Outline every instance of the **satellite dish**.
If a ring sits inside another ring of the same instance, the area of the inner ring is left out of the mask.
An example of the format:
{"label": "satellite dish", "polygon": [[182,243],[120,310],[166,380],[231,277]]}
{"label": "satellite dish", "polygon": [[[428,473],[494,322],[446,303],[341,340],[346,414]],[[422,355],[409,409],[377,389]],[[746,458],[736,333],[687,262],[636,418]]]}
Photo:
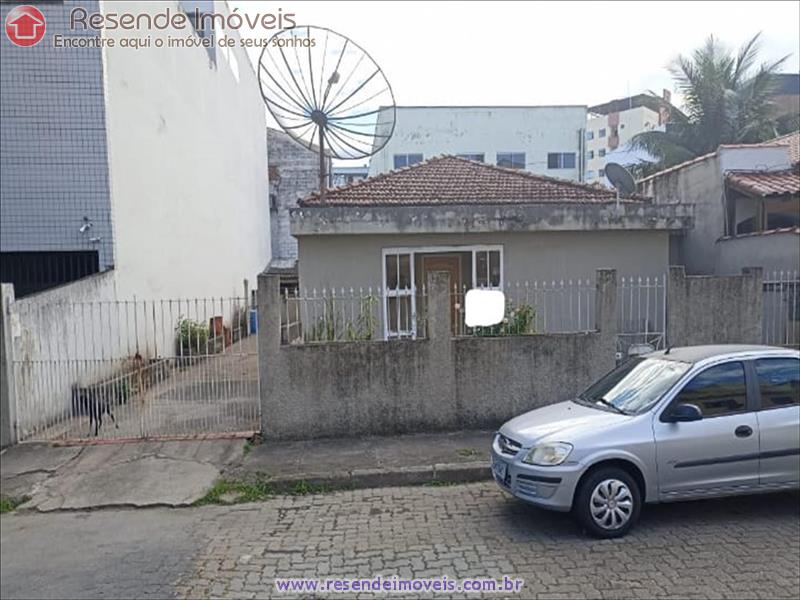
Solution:
{"label": "satellite dish", "polygon": [[610,162],[605,165],[605,175],[617,191],[619,198],[629,198],[636,190],[636,185],[634,179],[628,170],[618,163]]}
{"label": "satellite dish", "polygon": [[359,159],[371,156],[383,148],[391,137],[395,128],[396,109],[392,89],[382,70],[367,52],[348,38],[326,28],[304,25],[281,31],[272,36],[265,45],[259,60],[259,82],[262,96],[270,112],[283,130],[305,147],[320,154],[320,195],[324,198],[326,183],[326,158]]}

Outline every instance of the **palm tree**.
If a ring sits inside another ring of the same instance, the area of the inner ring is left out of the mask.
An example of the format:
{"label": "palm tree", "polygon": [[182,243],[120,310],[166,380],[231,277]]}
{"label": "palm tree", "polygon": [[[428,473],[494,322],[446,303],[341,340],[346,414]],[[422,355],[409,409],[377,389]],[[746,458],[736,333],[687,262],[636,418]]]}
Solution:
{"label": "palm tree", "polygon": [[760,142],[778,136],[774,107],[771,98],[775,89],[775,74],[788,57],[756,67],[759,48],[760,32],[743,45],[735,55],[724,47],[712,36],[689,57],[680,56],[668,67],[684,100],[684,112],[673,110],[665,132],[653,131],[640,133],[631,139],[631,148],[645,151],[654,158],[654,162],[643,161],[629,166],[636,176],[641,177],[707,153],[715,151],[720,144]]}

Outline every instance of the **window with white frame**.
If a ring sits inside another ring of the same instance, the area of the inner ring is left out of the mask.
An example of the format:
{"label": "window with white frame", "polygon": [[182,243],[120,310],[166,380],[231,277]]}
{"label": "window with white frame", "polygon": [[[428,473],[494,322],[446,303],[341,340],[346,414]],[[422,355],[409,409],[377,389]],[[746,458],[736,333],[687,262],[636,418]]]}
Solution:
{"label": "window with white frame", "polygon": [[387,338],[416,337],[416,305],[414,279],[414,268],[413,253],[398,253],[385,253],[384,262],[384,286],[385,290],[384,315],[385,330]]}
{"label": "window with white frame", "polygon": [[485,156],[483,153],[462,153],[457,155],[457,157],[462,158],[468,160],[479,162],[484,162]]}
{"label": "window with white frame", "polygon": [[473,287],[480,288],[500,288],[502,283],[501,250],[475,250],[473,253],[473,268],[474,270]]}

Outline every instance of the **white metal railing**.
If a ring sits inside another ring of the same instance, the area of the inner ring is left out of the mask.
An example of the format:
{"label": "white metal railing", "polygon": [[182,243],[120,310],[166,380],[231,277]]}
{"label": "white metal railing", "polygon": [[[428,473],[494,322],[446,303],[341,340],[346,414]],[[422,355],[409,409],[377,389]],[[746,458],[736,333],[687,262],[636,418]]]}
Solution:
{"label": "white metal railing", "polygon": [[[207,298],[203,299],[144,300],[76,302],[70,301],[43,302],[24,299],[11,304],[11,311],[19,324],[19,335],[15,336],[12,361],[15,383],[18,434],[20,439],[71,439],[98,436],[105,438],[129,438],[203,435],[257,430],[260,425],[256,339],[250,305],[242,298]],[[96,417],[102,417],[102,427],[95,428]]]}
{"label": "white metal railing", "polygon": [[454,331],[457,336],[469,336],[522,335],[536,333],[580,332],[593,330],[595,326],[595,310],[596,288],[594,281],[589,278],[570,278],[545,281],[522,281],[506,282],[503,289],[506,299],[506,314],[502,323],[492,327],[470,328],[465,325],[464,300],[467,287],[454,287],[451,297],[451,303],[455,312]]}
{"label": "white metal railing", "polygon": [[763,285],[763,302],[762,339],[765,344],[793,347],[800,347],[800,273],[796,271],[773,271],[765,273]]}
{"label": "white metal railing", "polygon": [[623,358],[631,353],[640,353],[649,349],[662,349],[665,345],[667,310],[666,306],[667,274],[652,276],[622,276],[618,278],[617,288],[618,292],[617,306],[618,310],[618,357]]}
{"label": "white metal railing", "polygon": [[[346,288],[332,288],[284,290],[282,295],[281,316],[281,336],[283,344],[297,344],[321,342],[368,341],[384,339],[384,318],[388,324],[391,337],[413,337],[415,332],[423,333],[418,317],[412,309],[410,301],[402,301],[400,296],[387,297],[381,287]],[[424,290],[417,290],[417,298],[424,296]],[[388,300],[389,306],[384,305]]]}

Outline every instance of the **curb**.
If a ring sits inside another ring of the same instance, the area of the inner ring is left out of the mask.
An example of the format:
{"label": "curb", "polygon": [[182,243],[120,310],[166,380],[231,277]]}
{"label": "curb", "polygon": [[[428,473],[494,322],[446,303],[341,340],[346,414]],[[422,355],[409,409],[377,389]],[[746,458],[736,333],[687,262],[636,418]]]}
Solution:
{"label": "curb", "polygon": [[311,486],[332,490],[414,486],[430,484],[448,484],[477,482],[491,479],[490,464],[482,461],[459,463],[442,463],[433,465],[367,469],[355,469],[351,471],[330,472],[323,474],[300,474],[287,477],[278,477],[274,478],[262,473],[235,473],[249,480],[255,479],[270,484],[277,493],[291,492],[297,485],[302,483]]}

